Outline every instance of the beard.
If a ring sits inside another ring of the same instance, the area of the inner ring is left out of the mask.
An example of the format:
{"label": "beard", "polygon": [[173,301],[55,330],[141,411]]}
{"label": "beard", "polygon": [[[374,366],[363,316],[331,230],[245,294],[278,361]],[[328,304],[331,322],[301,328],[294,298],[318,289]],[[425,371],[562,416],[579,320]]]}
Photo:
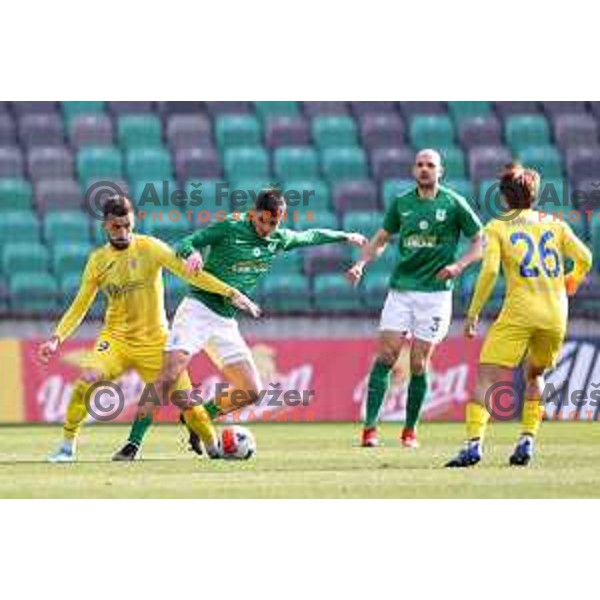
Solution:
{"label": "beard", "polygon": [[109,237],[109,242],[114,249],[119,250],[124,250],[128,248],[131,242],[130,238],[124,239],[119,239],[115,240]]}

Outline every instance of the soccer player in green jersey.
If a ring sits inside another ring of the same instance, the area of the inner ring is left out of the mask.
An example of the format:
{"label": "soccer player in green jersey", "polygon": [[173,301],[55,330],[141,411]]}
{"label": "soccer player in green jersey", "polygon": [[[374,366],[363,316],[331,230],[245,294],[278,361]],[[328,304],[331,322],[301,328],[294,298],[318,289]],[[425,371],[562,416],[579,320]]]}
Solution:
{"label": "soccer player in green jersey", "polygon": [[[413,171],[417,186],[396,197],[386,213],[382,227],[364,248],[360,260],[354,264],[347,274],[351,282],[356,285],[362,276],[366,265],[381,255],[392,236],[398,235],[399,247],[399,261],[390,278],[390,289],[380,318],[378,349],[368,380],[367,405],[361,444],[366,447],[378,446],[376,426],[381,408],[389,387],[390,372],[397,359],[404,344],[410,342],[410,370],[405,426],[400,437],[404,447],[417,447],[416,428],[428,388],[428,367],[434,348],[446,335],[451,321],[453,280],[471,263],[481,259],[481,223],[465,199],[451,190],[440,185],[443,169],[439,152],[428,149],[417,153]],[[471,243],[464,255],[457,259],[457,248],[461,234],[471,239]]]}
{"label": "soccer player in green jersey", "polygon": [[[363,247],[368,241],[362,234],[322,229],[312,229],[300,232],[279,227],[287,209],[282,192],[277,189],[266,189],[259,193],[253,213],[234,214],[183,239],[176,249],[178,255],[184,259],[191,272],[201,269],[210,274],[218,273],[222,282],[250,294],[260,278],[269,271],[274,259],[280,254],[297,248],[339,242],[344,242]],[[235,310],[218,295],[193,287],[177,309],[173,322],[162,370],[155,384],[157,390],[169,389],[167,383],[176,381],[180,373],[184,372],[195,354],[204,349],[231,385],[219,398],[219,403],[213,400],[203,404],[211,418],[240,408],[255,401],[262,387],[259,375],[250,351],[239,330]],[[127,444],[114,456],[115,460],[134,460],[153,416],[149,412],[134,422]],[[202,440],[209,456],[219,456],[218,439],[213,427],[212,434],[204,436]],[[190,443],[196,452],[201,451],[197,439],[191,434]],[[199,251],[210,248],[205,264]],[[243,399],[234,393],[243,391]]]}

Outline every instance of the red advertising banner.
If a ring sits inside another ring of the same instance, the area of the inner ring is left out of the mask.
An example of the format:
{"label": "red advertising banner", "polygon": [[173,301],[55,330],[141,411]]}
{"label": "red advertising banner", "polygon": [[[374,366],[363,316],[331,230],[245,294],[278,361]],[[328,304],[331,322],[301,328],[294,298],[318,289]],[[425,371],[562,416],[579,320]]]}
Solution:
{"label": "red advertising banner", "polygon": [[[375,348],[374,339],[298,339],[278,340],[256,339],[249,342],[263,383],[264,393],[258,405],[243,409],[227,417],[234,421],[357,421],[363,414],[368,375]],[[25,403],[24,420],[31,422],[62,422],[79,366],[93,347],[93,341],[68,341],[63,347],[61,355],[45,367],[34,360],[38,342],[28,341],[21,343]],[[474,386],[480,342],[459,337],[447,339],[438,347],[433,359],[429,396],[424,409],[424,418],[431,420],[463,420],[464,406]],[[383,408],[382,419],[387,420],[402,420],[405,414],[408,356],[407,350],[401,355],[392,373],[392,386]],[[206,356],[202,354],[194,358],[190,374],[203,399],[211,399],[225,381]],[[116,382],[123,391],[126,406],[114,421],[132,420],[145,385],[135,372],[127,371]],[[178,410],[173,405],[160,408],[159,419],[173,421],[178,418]]]}

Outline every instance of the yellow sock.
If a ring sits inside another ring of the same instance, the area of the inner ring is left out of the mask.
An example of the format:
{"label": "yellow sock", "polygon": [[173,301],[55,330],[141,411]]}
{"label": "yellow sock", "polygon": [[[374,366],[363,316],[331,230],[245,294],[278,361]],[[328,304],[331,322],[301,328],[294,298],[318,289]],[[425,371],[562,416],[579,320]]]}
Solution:
{"label": "yellow sock", "polygon": [[67,440],[75,440],[80,430],[81,426],[87,415],[87,409],[85,405],[85,397],[90,385],[82,380],[78,380],[73,387],[68,407],[66,413],[66,417],[64,425],[64,438]]}
{"label": "yellow sock", "polygon": [[490,417],[486,407],[471,400],[466,407],[466,423],[467,439],[482,439],[484,435],[486,427]]}
{"label": "yellow sock", "polygon": [[540,423],[544,414],[544,406],[542,400],[539,398],[533,398],[525,399],[522,414],[522,433],[528,435],[535,437],[539,429]]}
{"label": "yellow sock", "polygon": [[184,411],[184,417],[189,428],[200,437],[205,446],[212,448],[216,447],[218,444],[218,435],[212,422],[209,414],[203,406],[194,406]]}

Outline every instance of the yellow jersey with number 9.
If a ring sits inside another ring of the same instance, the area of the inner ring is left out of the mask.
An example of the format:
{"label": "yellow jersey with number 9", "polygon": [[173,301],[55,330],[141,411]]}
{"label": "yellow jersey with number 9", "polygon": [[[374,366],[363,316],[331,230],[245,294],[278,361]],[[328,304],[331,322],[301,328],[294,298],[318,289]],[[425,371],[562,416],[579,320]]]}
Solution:
{"label": "yellow jersey with number 9", "polygon": [[565,282],[565,260],[571,258],[574,262],[574,269],[570,276],[579,284],[592,265],[591,251],[575,236],[568,224],[536,210],[528,209],[522,211],[512,220],[492,220],[485,227],[484,255],[482,267],[468,314],[471,317],[477,317],[492,291],[501,265],[506,282],[506,293],[500,318],[517,325],[530,326],[542,329],[554,329],[565,328],[568,316],[568,303]]}

